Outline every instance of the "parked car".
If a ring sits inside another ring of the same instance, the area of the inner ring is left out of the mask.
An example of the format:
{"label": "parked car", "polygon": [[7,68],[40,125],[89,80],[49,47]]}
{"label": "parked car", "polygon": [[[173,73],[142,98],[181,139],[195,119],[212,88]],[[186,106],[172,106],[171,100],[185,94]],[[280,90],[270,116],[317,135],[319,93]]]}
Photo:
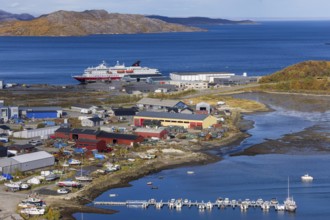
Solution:
{"label": "parked car", "polygon": [[43,144],[41,140],[30,140],[28,143],[34,146],[42,145]]}

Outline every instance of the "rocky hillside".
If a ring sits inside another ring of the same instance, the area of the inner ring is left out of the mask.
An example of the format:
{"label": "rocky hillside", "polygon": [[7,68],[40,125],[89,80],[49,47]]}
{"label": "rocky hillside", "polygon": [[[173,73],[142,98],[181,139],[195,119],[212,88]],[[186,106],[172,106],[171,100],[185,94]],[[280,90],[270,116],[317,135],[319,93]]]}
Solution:
{"label": "rocky hillside", "polygon": [[271,87],[276,89],[285,90],[323,90],[330,91],[330,61],[306,61],[288,67],[275,73],[268,76],[262,77],[259,82],[263,84],[268,83],[273,83],[266,87]]}
{"label": "rocky hillside", "polygon": [[256,23],[250,20],[244,20],[236,21],[224,19],[217,19],[205,17],[190,17],[184,18],[174,17],[170,17],[154,15],[151,15],[146,17],[162,20],[166,22],[175,23],[185,25],[192,25],[190,26],[199,25],[215,25],[234,24],[254,24]]}
{"label": "rocky hillside", "polygon": [[33,18],[35,17],[29,14],[14,14],[1,10],[0,11],[0,21],[9,21],[18,20],[22,21],[35,19]]}
{"label": "rocky hillside", "polygon": [[125,14],[109,13],[103,10],[92,10],[81,12],[63,11],[58,11],[50,14],[44,15],[30,21],[12,21],[0,23],[0,35],[5,36],[80,36],[98,34],[124,34],[147,33],[176,32],[185,32],[202,31],[202,29],[175,24],[168,23],[157,19],[148,18],[144,16],[140,15]]}

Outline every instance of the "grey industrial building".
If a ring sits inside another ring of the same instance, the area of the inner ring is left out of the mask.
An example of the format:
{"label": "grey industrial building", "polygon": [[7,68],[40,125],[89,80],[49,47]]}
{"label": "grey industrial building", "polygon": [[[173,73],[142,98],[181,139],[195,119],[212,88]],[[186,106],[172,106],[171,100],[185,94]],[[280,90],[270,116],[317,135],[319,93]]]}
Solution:
{"label": "grey industrial building", "polygon": [[26,154],[21,155],[9,158],[4,158],[0,159],[0,172],[5,173],[12,173],[18,170],[22,172],[34,170],[54,165],[55,161],[55,160],[54,156],[44,151],[41,151],[37,152]]}

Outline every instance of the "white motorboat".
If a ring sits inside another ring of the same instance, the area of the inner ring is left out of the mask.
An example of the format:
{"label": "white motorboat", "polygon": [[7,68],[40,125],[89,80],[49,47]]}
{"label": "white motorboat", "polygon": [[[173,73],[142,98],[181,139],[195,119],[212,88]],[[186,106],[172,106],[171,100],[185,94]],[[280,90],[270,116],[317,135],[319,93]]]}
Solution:
{"label": "white motorboat", "polygon": [[118,196],[118,194],[109,194],[109,197],[114,197]]}
{"label": "white motorboat", "polygon": [[41,182],[39,178],[34,177],[28,180],[27,181],[28,184],[39,185]]}
{"label": "white motorboat", "polygon": [[194,174],[194,171],[187,171],[187,174],[191,175]]}
{"label": "white motorboat", "polygon": [[278,211],[285,211],[285,205],[283,204],[276,204],[275,206],[275,210]]}
{"label": "white motorboat", "polygon": [[68,161],[69,165],[80,165],[81,163],[82,162],[76,159],[71,159]]}
{"label": "white motorboat", "polygon": [[26,199],[22,200],[23,203],[38,204],[43,203],[43,201],[39,198],[34,196],[30,196]]}
{"label": "white motorboat", "polygon": [[304,174],[306,175],[301,176],[301,180],[305,182],[308,182],[313,181],[313,177],[308,174]]}
{"label": "white motorboat", "polygon": [[65,181],[59,181],[57,184],[58,186],[63,187],[80,187],[81,185],[80,183],[75,181],[69,180]]}
{"label": "white motorboat", "polygon": [[56,174],[52,173],[48,174],[50,175],[45,176],[45,180],[48,181],[52,181],[60,177]]}
{"label": "white motorboat", "polygon": [[76,176],[75,179],[79,181],[89,182],[93,180],[93,178],[88,176],[84,176],[82,175],[80,176]]}
{"label": "white motorboat", "polygon": [[15,190],[19,190],[20,189],[20,185],[23,183],[19,182],[15,182],[11,181],[8,183],[4,183],[5,186],[11,189]]}
{"label": "white motorboat", "polygon": [[21,189],[25,190],[30,188],[30,184],[26,183],[22,183],[20,186],[20,190]]}
{"label": "white motorboat", "polygon": [[57,190],[57,193],[60,194],[68,194],[70,191],[70,189],[66,188],[61,188]]}
{"label": "white motorboat", "polygon": [[22,214],[35,215],[44,215],[45,211],[45,209],[43,208],[37,208],[33,207],[31,208],[27,208],[23,209],[20,211]]}

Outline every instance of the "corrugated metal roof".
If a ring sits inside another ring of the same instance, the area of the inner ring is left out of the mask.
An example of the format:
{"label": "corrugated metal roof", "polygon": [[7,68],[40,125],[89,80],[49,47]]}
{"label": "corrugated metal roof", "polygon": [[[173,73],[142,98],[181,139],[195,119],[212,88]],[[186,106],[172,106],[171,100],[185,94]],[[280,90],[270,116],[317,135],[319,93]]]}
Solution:
{"label": "corrugated metal roof", "polygon": [[157,106],[172,107],[176,105],[176,104],[180,102],[180,100],[161,99],[147,98],[143,98],[137,102],[137,104],[141,104]]}
{"label": "corrugated metal roof", "polygon": [[203,120],[208,117],[208,115],[190,114],[173,113],[165,112],[149,112],[145,111],[137,114],[137,116],[144,117],[160,118],[173,119],[190,120]]}
{"label": "corrugated metal roof", "polygon": [[137,135],[127,134],[115,133],[111,133],[103,131],[100,131],[99,135],[98,133],[98,137],[110,138],[115,139],[131,140],[135,140],[138,139],[139,136]]}
{"label": "corrugated metal roof", "polygon": [[19,163],[11,158],[1,158],[0,161],[0,167],[5,167],[13,165],[15,165],[19,164]]}
{"label": "corrugated metal roof", "polygon": [[90,129],[77,129],[63,128],[59,128],[56,132],[70,133],[81,134],[87,134],[96,135],[97,137],[101,137],[117,139],[135,140],[139,137],[137,135],[127,134],[115,133],[111,133],[103,131],[99,131]]}
{"label": "corrugated metal roof", "polygon": [[54,156],[44,151],[40,151],[38,152],[30,153],[17,156],[11,158],[14,160],[18,162],[19,163],[23,163],[38,160],[47,158],[54,157]]}
{"label": "corrugated metal roof", "polygon": [[63,109],[60,107],[19,107],[19,110],[22,111],[22,110],[27,111],[58,111]]}
{"label": "corrugated metal roof", "polygon": [[84,129],[72,128],[74,129],[68,128],[64,128],[62,127],[58,129],[54,132],[72,133],[77,134],[85,134],[96,135],[100,132],[98,130],[88,129]]}

